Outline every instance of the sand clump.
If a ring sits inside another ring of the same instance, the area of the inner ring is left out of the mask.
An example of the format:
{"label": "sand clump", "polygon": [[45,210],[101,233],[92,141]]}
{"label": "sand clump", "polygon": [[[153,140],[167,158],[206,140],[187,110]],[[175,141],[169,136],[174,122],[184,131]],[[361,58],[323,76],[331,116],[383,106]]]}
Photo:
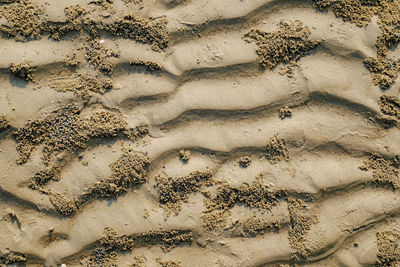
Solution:
{"label": "sand clump", "polygon": [[303,25],[302,21],[296,21],[291,23],[281,22],[277,25],[278,29],[273,32],[265,32],[258,29],[253,29],[244,36],[246,41],[255,42],[258,46],[257,53],[261,59],[261,65],[266,69],[272,69],[280,63],[290,63],[298,60],[302,57],[310,53],[310,51],[317,47],[320,41],[311,40],[310,38],[311,32],[308,27]]}
{"label": "sand clump", "polygon": [[187,163],[189,160],[191,156],[191,152],[187,150],[180,150],[179,153],[179,157],[182,162]]}
{"label": "sand clump", "polygon": [[77,208],[74,202],[68,199],[63,195],[59,193],[55,193],[51,192],[48,194],[50,194],[49,198],[53,206],[57,212],[66,217],[70,217],[74,215],[77,210]]}
{"label": "sand clump", "polygon": [[54,79],[50,81],[50,87],[60,92],[65,92],[70,91],[74,92],[74,94],[80,98],[86,103],[90,100],[90,93],[100,94],[104,94],[108,92],[113,89],[113,80],[110,78],[105,78],[97,76],[85,74],[80,74],[75,76],[68,76],[65,78],[61,78]]}
{"label": "sand clump", "polygon": [[[393,28],[384,23],[381,23],[380,26],[382,33],[378,36],[376,44],[377,52],[378,56],[380,56],[385,57],[388,51],[391,49],[395,48],[396,46],[400,41],[400,29],[398,28]],[[400,25],[400,22],[395,23]],[[400,17],[400,12],[398,16]]]}
{"label": "sand clump", "polygon": [[132,267],[146,267],[145,262],[146,262],[146,258],[143,256],[135,256],[134,258],[134,262],[129,266]]}
{"label": "sand clump", "polygon": [[99,266],[110,267],[117,266],[117,262],[118,256],[122,254],[132,250],[135,246],[135,244],[132,237],[124,235],[119,235],[114,229],[105,227],[103,237],[97,241],[96,246],[92,255],[81,261],[86,266]]}
{"label": "sand clump", "polygon": [[387,116],[393,117],[392,118],[397,121],[400,120],[400,101],[397,97],[393,96],[382,95],[379,100],[378,103],[380,107],[381,112]]}
{"label": "sand clump", "polygon": [[380,21],[386,25],[396,25],[399,21],[400,7],[396,1],[388,0],[332,0],[334,1],[326,0],[313,0],[317,8],[324,10],[330,7],[332,8],[336,16],[342,18],[344,21],[353,23],[360,27],[364,26],[371,22],[371,18],[376,14],[380,19]]}
{"label": "sand clump", "polygon": [[29,188],[37,190],[41,190],[43,186],[45,186],[48,182],[53,181],[59,181],[60,179],[60,170],[59,166],[52,166],[52,167],[45,170],[40,171],[34,174],[34,176],[30,179]]}
{"label": "sand clump", "polygon": [[280,119],[291,118],[292,116],[292,111],[293,113],[292,109],[287,106],[285,106],[281,108],[280,107],[279,114]]}
{"label": "sand clump", "polygon": [[72,151],[87,147],[85,144],[88,140],[88,137],[84,135],[80,129],[80,123],[78,117],[80,112],[80,108],[70,105],[57,111],[44,119],[39,119],[29,122],[12,133],[17,142],[17,151],[19,152],[20,156],[17,163],[21,164],[25,163],[29,158],[34,147],[44,144],[43,153],[43,158],[45,161],[49,161],[50,157],[54,152],[58,152],[66,150]]}
{"label": "sand clump", "polygon": [[67,234],[63,233],[59,233],[54,231],[54,228],[53,228],[48,231],[47,235],[45,235],[40,238],[40,242],[43,247],[47,247],[51,244],[55,242],[57,242],[65,240],[69,240],[69,236]]}
{"label": "sand clump", "polygon": [[182,267],[182,265],[179,261],[169,260],[164,260],[166,261],[159,259],[161,258],[156,258],[156,262],[158,263],[160,267]]}
{"label": "sand clump", "polygon": [[150,246],[159,245],[163,252],[168,252],[174,248],[179,245],[186,244],[191,244],[193,240],[193,233],[189,230],[183,230],[174,229],[166,231],[153,231],[137,234],[134,235],[134,239],[135,243],[138,247],[141,246]]}
{"label": "sand clump", "polygon": [[373,177],[376,183],[384,185],[388,185],[394,189],[398,189],[400,186],[400,179],[399,175],[400,163],[400,157],[396,156],[393,160],[389,160],[385,159],[378,155],[372,154],[368,159],[364,160],[364,162],[360,169],[366,171],[372,170]]}
{"label": "sand clump", "polygon": [[7,129],[9,126],[9,121],[7,116],[3,114],[0,114],[0,131]]}
{"label": "sand clump", "polygon": [[390,231],[377,232],[377,241],[378,249],[376,266],[393,267],[400,265],[400,234],[396,232]]}
{"label": "sand clump", "polygon": [[334,1],[322,0],[313,0],[317,8],[324,10],[330,7],[332,8],[336,16],[341,18],[345,21],[353,23],[359,27],[362,27],[370,23],[373,16],[378,16],[379,19],[378,24],[381,30],[381,34],[377,38],[376,46],[377,50],[377,56],[364,60],[364,64],[371,73],[374,84],[385,90],[390,88],[394,83],[398,75],[400,68],[400,62],[389,58],[387,55],[388,50],[394,48],[400,41],[400,31],[398,27],[400,24],[400,5],[398,1],[384,0],[338,0]]}
{"label": "sand clump", "polygon": [[390,88],[395,82],[398,76],[398,72],[400,71],[400,63],[391,59],[384,57],[378,56],[376,57],[370,57],[364,60],[364,64],[369,71],[372,75],[372,80],[374,84],[379,86],[382,90],[386,90]]}
{"label": "sand clump", "polygon": [[125,150],[119,158],[110,165],[112,173],[108,178],[95,183],[95,184],[83,192],[77,199],[75,205],[80,208],[94,199],[102,198],[109,199],[114,199],[134,187],[144,183],[147,181],[147,177],[150,161],[147,155],[141,152],[129,150]]}
{"label": "sand clump", "polygon": [[252,209],[257,209],[261,211],[270,211],[272,207],[276,206],[278,202],[287,198],[287,193],[283,190],[275,189],[264,183],[261,175],[258,175],[251,185],[246,183],[241,184],[237,187],[232,187],[224,183],[218,187],[214,196],[208,196],[204,201],[207,208],[202,217],[204,227],[211,230],[218,226],[224,226],[226,219],[230,214],[230,209],[234,207],[237,203],[241,203]]}
{"label": "sand clump", "polygon": [[156,177],[156,183],[155,187],[159,194],[159,200],[161,205],[167,210],[167,215],[171,212],[177,215],[181,209],[182,203],[187,201],[190,193],[191,194],[199,191],[203,185],[208,186],[212,185],[213,182],[212,177],[213,173],[210,169],[205,171],[196,171],[192,172],[188,175],[183,177],[173,178],[160,175]]}
{"label": "sand clump", "polygon": [[257,176],[251,185],[246,183],[241,184],[237,187],[232,187],[226,184],[222,184],[218,189],[215,196],[209,199],[207,199],[206,204],[209,210],[213,210],[217,209],[222,210],[231,208],[237,203],[243,203],[247,206],[251,208],[256,208],[262,210],[269,210],[278,203],[279,200],[286,198],[286,192],[282,190],[276,190],[265,184],[261,176]]}
{"label": "sand clump", "polygon": [[119,52],[108,48],[101,44],[99,39],[95,39],[85,44],[85,58],[89,64],[98,70],[108,75],[111,75],[113,71],[115,64],[111,60],[118,58],[120,54]]}
{"label": "sand clump", "polygon": [[[119,254],[130,252],[135,247],[147,247],[156,245],[160,245],[163,252],[167,252],[179,245],[184,244],[191,244],[193,240],[193,235],[191,231],[187,230],[179,230],[153,231],[129,235],[119,235],[114,229],[107,227],[104,231],[103,237],[94,244],[94,249],[93,254],[86,257],[79,262],[85,266],[116,266]],[[142,257],[135,257],[136,261],[130,266],[144,266],[145,259]]]}
{"label": "sand clump", "polygon": [[145,61],[136,59],[129,62],[133,66],[145,67],[147,69],[145,70],[153,73],[153,72],[160,71],[162,68],[159,64],[154,62],[149,61]]}
{"label": "sand clump", "polygon": [[0,32],[5,36],[9,38],[14,38],[18,41],[23,41],[35,39],[39,39],[40,37],[42,26],[42,21],[41,16],[43,12],[37,5],[32,2],[28,0],[16,0],[9,4],[4,5],[0,6],[0,16],[5,18],[8,22],[0,25]]}
{"label": "sand clump", "polygon": [[[87,19],[85,19],[85,15],[89,13],[79,4],[77,5],[65,7],[64,11],[66,19],[65,22],[53,22],[45,21],[43,27],[43,31],[49,33],[49,37],[54,40],[59,41],[61,40],[61,38],[72,32],[83,32],[85,28],[92,28],[91,25]],[[93,30],[89,32],[93,32]]]}
{"label": "sand clump", "polygon": [[26,262],[26,257],[24,254],[16,252],[10,251],[6,252],[8,253],[0,253],[0,264],[3,265],[9,265],[17,263],[21,263],[22,264]]}
{"label": "sand clump", "polygon": [[283,139],[279,139],[275,134],[274,136],[268,139],[266,147],[266,153],[265,155],[268,160],[273,164],[277,163],[279,161],[284,160],[288,161],[289,159],[289,153],[285,146],[285,143]]}
{"label": "sand clump", "polygon": [[243,156],[245,157],[241,157],[238,161],[239,166],[242,168],[248,168],[246,167],[250,166],[252,159],[250,156]]}
{"label": "sand clump", "polygon": [[129,14],[111,24],[102,25],[102,29],[103,29],[119,37],[134,39],[135,40],[146,44],[150,44],[153,50],[160,52],[165,50],[168,46],[169,39],[167,29],[166,31],[167,20],[163,17],[152,19],[147,19],[138,17],[133,14]]}
{"label": "sand clump", "polygon": [[15,76],[28,82],[34,82],[34,75],[32,69],[29,62],[25,61],[24,62],[17,64],[13,63],[10,65],[10,69],[11,73],[15,75]]}
{"label": "sand clump", "polygon": [[374,14],[374,9],[376,9],[377,3],[380,1],[350,0],[340,0],[336,1],[324,0],[314,0],[315,5],[321,10],[331,7],[337,17],[341,17],[344,21],[349,22],[355,23],[356,25],[360,27],[364,26],[370,22],[371,18]]}
{"label": "sand clump", "polygon": [[29,159],[32,151],[35,147],[43,144],[44,146],[42,150],[44,162],[49,162],[51,158],[50,156],[61,152],[72,152],[86,148],[90,139],[101,137],[113,138],[119,136],[133,140],[146,134],[146,129],[141,127],[137,129],[128,129],[127,124],[122,116],[118,113],[106,110],[92,112],[89,116],[81,116],[81,108],[70,104],[54,112],[43,119],[37,119],[29,122],[12,133],[17,142],[17,150],[20,155],[17,163],[22,164]]}
{"label": "sand clump", "polygon": [[390,128],[395,127],[400,119],[400,100],[396,97],[394,96],[382,95],[378,101],[379,106],[382,113],[382,115],[378,115],[374,118],[385,128]]}
{"label": "sand clump", "polygon": [[95,199],[103,198],[104,199],[114,199],[126,192],[130,189],[146,182],[148,170],[150,165],[150,161],[147,155],[141,152],[129,150],[123,150],[122,155],[114,162],[110,166],[112,173],[107,179],[103,179],[97,182],[80,194],[73,200],[68,199],[63,195],[45,188],[45,185],[51,180],[56,181],[60,179],[60,172],[58,168],[54,168],[36,173],[33,178],[31,178],[29,187],[49,196],[49,198],[56,211],[62,215],[68,217],[75,215],[77,211],[87,204]]}
{"label": "sand clump", "polygon": [[290,228],[288,233],[289,243],[297,252],[292,255],[292,260],[297,261],[301,261],[308,258],[311,254],[311,250],[307,247],[305,243],[306,239],[306,235],[311,228],[311,225],[317,223],[318,219],[315,214],[315,212],[305,201],[300,199],[288,198],[288,206],[290,218]]}
{"label": "sand clump", "polygon": [[234,230],[233,233],[234,236],[249,237],[255,237],[259,235],[262,235],[268,232],[279,232],[280,228],[281,228],[281,224],[279,221],[269,222],[260,219],[255,216],[252,216],[239,223],[239,225],[236,225]]}

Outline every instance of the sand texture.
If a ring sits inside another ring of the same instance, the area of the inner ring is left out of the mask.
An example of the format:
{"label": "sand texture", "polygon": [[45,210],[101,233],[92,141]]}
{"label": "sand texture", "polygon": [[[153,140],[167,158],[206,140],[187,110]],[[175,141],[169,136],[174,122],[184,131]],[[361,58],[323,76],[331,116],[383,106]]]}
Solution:
{"label": "sand texture", "polygon": [[0,266],[130,266],[134,267],[329,266],[400,266],[400,0],[163,0],[0,0]]}

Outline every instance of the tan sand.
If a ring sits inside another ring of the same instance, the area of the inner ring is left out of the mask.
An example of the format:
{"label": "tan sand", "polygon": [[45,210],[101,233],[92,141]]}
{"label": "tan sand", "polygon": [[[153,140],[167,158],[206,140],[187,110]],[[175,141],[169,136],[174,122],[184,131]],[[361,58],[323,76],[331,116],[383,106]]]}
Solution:
{"label": "tan sand", "polygon": [[87,1],[0,0],[0,138],[0,266],[143,266],[177,267],[234,266],[400,266],[400,47],[400,0],[315,0],[293,1],[265,0],[100,0]]}

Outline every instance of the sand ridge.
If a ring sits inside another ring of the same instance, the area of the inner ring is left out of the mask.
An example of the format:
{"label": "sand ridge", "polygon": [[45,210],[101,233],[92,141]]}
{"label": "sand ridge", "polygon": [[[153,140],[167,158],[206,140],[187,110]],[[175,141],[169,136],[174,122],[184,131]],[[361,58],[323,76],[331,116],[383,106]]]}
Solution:
{"label": "sand ridge", "polygon": [[0,30],[3,49],[0,53],[0,82],[2,86],[0,118],[0,236],[0,265],[33,266],[154,266],[398,266],[398,225],[400,149],[399,50],[400,4],[398,0],[335,0],[285,1],[127,0],[75,1],[0,0]]}

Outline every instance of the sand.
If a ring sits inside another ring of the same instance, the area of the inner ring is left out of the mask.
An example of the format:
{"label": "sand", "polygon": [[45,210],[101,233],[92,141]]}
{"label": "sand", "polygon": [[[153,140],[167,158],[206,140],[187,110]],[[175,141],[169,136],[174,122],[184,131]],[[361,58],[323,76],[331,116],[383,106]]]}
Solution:
{"label": "sand", "polygon": [[400,0],[315,0],[293,1],[263,0],[100,0],[88,1],[0,0],[0,86],[0,266],[130,266],[134,267],[273,266],[400,266],[400,260],[400,127]]}

